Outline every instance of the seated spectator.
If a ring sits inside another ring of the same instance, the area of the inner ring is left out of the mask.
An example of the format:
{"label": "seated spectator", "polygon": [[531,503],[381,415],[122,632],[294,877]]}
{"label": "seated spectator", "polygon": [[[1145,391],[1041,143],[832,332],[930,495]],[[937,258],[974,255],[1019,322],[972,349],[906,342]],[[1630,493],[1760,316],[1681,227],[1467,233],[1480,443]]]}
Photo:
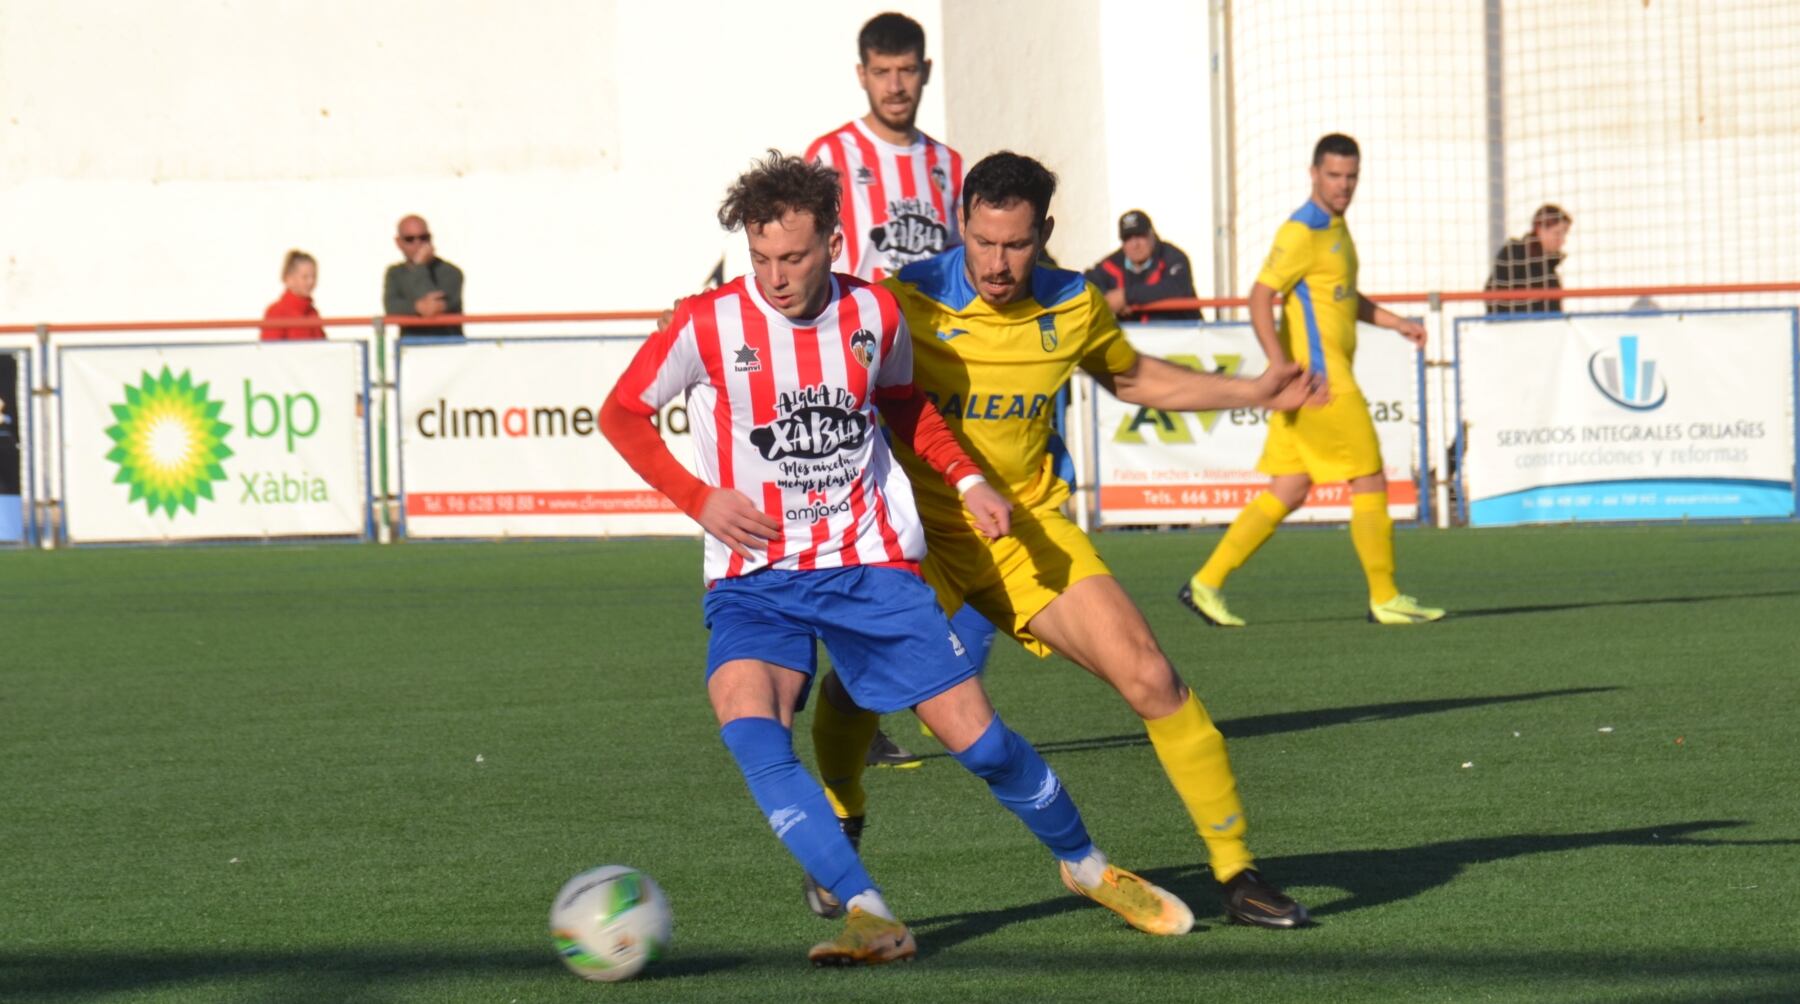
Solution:
{"label": "seated spectator", "polygon": [[[265,310],[264,321],[320,317],[311,297],[317,282],[317,268],[315,259],[304,251],[292,250],[286,255],[282,271],[282,280],[286,288],[283,294]],[[314,326],[282,326],[264,325],[260,337],[262,341],[323,339],[325,335],[323,328]]]}
{"label": "seated spectator", "polygon": [[[1553,204],[1545,204],[1534,213],[1530,232],[1524,237],[1509,239],[1496,255],[1492,272],[1485,286],[1487,290],[1538,289],[1558,290],[1562,288],[1556,270],[1566,256],[1562,253],[1573,218],[1561,208]],[[1548,297],[1543,299],[1487,301],[1487,314],[1501,314],[1561,312],[1561,297]]]}
{"label": "seated spectator", "polygon": [[1147,214],[1139,210],[1130,210],[1120,217],[1118,226],[1122,246],[1087,272],[1087,276],[1105,295],[1108,304],[1120,320],[1199,320],[1202,314],[1197,310],[1155,311],[1131,310],[1131,307],[1166,299],[1196,297],[1189,259],[1179,247],[1159,239]]}
{"label": "seated spectator", "polygon": [[[395,241],[405,260],[389,267],[384,278],[384,315],[428,317],[463,314],[463,273],[458,267],[436,255],[431,233],[424,219],[416,215],[409,215],[399,220]],[[463,337],[461,325],[409,326],[402,329],[402,335],[430,335]]]}

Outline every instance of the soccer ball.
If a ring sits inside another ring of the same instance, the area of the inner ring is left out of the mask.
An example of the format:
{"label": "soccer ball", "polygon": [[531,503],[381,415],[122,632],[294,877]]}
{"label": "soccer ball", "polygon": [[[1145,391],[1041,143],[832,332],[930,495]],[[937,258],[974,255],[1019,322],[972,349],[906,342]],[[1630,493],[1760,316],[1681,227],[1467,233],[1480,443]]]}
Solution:
{"label": "soccer ball", "polygon": [[577,974],[588,980],[614,982],[631,978],[666,952],[672,941],[672,913],[664,893],[648,875],[628,867],[613,865],[588,870],[569,880],[557,894],[550,913],[550,933],[562,961]]}

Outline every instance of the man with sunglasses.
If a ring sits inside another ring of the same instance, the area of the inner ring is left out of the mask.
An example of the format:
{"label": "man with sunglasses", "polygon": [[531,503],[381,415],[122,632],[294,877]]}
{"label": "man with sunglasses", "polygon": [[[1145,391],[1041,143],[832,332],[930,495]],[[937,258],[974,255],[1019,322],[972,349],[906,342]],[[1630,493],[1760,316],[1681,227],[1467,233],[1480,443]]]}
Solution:
{"label": "man with sunglasses", "polygon": [[[432,317],[442,315],[459,315],[463,313],[463,272],[455,265],[437,256],[426,220],[416,215],[407,215],[398,222],[395,242],[405,259],[387,268],[384,284],[384,314],[388,316]],[[438,326],[408,326],[402,332],[406,335],[464,336],[460,325]]]}

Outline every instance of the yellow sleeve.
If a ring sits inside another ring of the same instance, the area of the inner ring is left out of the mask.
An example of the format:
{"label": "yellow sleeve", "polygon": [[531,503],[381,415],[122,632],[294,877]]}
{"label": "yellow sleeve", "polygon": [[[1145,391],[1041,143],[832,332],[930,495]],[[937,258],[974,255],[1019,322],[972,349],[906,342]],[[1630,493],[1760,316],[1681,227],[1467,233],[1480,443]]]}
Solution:
{"label": "yellow sleeve", "polygon": [[1084,371],[1096,376],[1125,373],[1137,364],[1138,354],[1125,337],[1103,295],[1092,282],[1087,282],[1085,291],[1087,315],[1086,322],[1087,339],[1079,365]]}
{"label": "yellow sleeve", "polygon": [[1286,222],[1278,229],[1274,244],[1257,278],[1256,282],[1282,293],[1288,292],[1306,273],[1312,263],[1313,249],[1313,232],[1303,223],[1292,220]]}

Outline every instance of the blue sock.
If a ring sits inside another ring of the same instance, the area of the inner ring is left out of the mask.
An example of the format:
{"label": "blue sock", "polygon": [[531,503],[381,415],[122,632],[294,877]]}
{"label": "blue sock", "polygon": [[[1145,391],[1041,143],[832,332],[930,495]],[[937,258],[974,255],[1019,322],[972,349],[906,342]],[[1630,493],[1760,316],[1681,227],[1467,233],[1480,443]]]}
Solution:
{"label": "blue sock", "polygon": [[984,673],[996,634],[995,626],[973,607],[965,603],[951,620],[952,628],[966,649],[969,660],[978,674]]}
{"label": "blue sock", "polygon": [[979,739],[967,749],[953,754],[957,761],[988,784],[995,798],[1022,820],[1031,832],[1062,861],[1079,861],[1094,850],[1075,803],[1062,786],[1058,777],[1032,746],[1002,723],[997,714]]}
{"label": "blue sock", "polygon": [[739,718],[722,726],[720,735],[736,760],[753,797],[774,832],[809,875],[844,902],[865,891],[876,887],[842,830],[819,784],[805,771],[794,753],[790,731],[775,720],[764,718]]}

